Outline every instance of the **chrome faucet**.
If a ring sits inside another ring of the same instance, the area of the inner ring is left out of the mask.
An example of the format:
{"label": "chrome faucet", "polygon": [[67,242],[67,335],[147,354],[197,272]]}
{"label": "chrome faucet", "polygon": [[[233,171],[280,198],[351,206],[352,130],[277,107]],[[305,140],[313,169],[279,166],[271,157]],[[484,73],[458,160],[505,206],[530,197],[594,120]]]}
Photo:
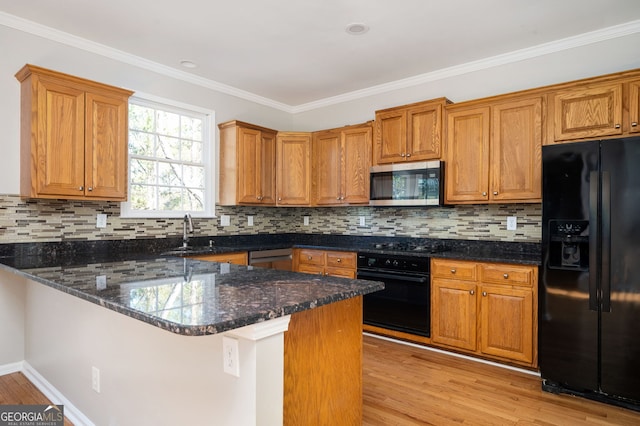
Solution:
{"label": "chrome faucet", "polygon": [[187,213],[184,217],[183,224],[183,248],[187,248],[188,246],[188,241],[189,237],[188,234],[194,232],[193,221],[191,215]]}

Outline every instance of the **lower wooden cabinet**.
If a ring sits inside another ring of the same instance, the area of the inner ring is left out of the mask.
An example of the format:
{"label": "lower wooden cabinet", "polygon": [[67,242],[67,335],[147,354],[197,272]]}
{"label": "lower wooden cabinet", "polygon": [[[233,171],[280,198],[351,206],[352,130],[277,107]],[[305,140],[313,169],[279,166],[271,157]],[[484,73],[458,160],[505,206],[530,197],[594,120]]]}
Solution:
{"label": "lower wooden cabinet", "polygon": [[190,256],[190,258],[200,260],[216,262],[221,263],[228,263],[240,265],[248,265],[248,252],[234,252],[230,253],[211,254]]}
{"label": "lower wooden cabinet", "polygon": [[537,288],[538,274],[537,267],[533,266],[432,259],[432,285],[431,336],[432,344],[485,357],[531,367],[537,367]]}
{"label": "lower wooden cabinet", "polygon": [[355,252],[329,251],[313,249],[293,249],[293,262],[295,271],[313,274],[356,279],[357,254]]}

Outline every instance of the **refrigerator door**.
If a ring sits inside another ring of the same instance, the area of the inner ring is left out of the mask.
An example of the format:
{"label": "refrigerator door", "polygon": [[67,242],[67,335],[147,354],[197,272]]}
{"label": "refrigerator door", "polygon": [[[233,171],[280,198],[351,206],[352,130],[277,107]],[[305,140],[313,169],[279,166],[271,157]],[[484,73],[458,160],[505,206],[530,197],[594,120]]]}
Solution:
{"label": "refrigerator door", "polygon": [[640,401],[640,142],[640,137],[606,141],[602,141],[601,145],[603,242],[602,251],[603,274],[602,279],[603,301],[601,319],[601,389],[603,393]]}
{"label": "refrigerator door", "polygon": [[598,389],[598,324],[597,275],[597,249],[597,226],[593,225],[599,212],[597,205],[599,154],[599,142],[584,142],[543,147],[543,190],[542,233],[543,261],[539,297],[539,361],[542,378],[546,381],[575,391],[594,390]]}

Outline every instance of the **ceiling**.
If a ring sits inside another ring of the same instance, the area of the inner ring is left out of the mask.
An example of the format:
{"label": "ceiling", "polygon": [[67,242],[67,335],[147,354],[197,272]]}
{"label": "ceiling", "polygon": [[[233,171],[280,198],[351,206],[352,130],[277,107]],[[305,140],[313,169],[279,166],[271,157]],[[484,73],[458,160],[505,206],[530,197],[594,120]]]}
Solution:
{"label": "ceiling", "polygon": [[[605,37],[621,24],[632,32],[640,32],[640,0],[268,0],[243,0],[225,1],[203,0],[111,0],[102,2],[82,0],[0,0],[0,12],[25,19],[160,65],[191,73],[199,79],[270,100],[287,107],[297,107],[386,85],[407,79],[505,55],[516,60],[518,52],[536,47],[558,45],[560,50],[569,37],[581,36],[590,41],[588,35],[595,32]],[[350,35],[344,30],[349,23],[365,23],[370,30],[361,35]],[[190,69],[180,66],[180,60],[192,60],[198,67]]]}

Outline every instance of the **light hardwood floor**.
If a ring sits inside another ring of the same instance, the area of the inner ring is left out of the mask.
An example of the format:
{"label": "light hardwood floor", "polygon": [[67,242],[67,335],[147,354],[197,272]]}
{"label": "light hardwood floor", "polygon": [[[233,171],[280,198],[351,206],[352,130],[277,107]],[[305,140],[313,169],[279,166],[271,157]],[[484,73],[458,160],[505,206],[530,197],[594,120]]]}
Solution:
{"label": "light hardwood floor", "polygon": [[534,375],[460,358],[365,335],[363,365],[364,425],[542,425],[640,425],[640,413],[634,411],[571,396],[550,394],[541,390],[539,377]]}
{"label": "light hardwood floor", "polygon": [[[16,404],[23,405],[29,405],[52,404],[21,372],[14,373],[0,376],[0,405],[12,405]],[[66,417],[63,425],[68,426],[74,426]]]}

